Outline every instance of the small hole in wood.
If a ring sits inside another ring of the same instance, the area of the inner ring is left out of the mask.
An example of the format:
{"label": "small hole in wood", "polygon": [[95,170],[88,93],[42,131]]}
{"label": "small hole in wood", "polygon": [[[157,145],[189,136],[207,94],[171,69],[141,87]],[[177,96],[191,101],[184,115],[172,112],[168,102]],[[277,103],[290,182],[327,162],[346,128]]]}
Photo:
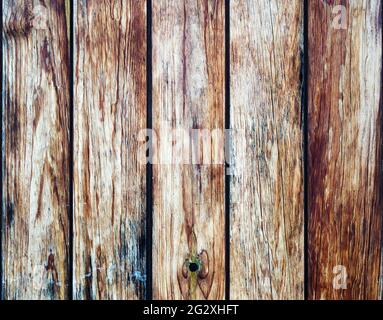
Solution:
{"label": "small hole in wood", "polygon": [[199,267],[197,263],[193,262],[192,261],[189,265],[189,268],[190,272],[194,272],[198,271]]}

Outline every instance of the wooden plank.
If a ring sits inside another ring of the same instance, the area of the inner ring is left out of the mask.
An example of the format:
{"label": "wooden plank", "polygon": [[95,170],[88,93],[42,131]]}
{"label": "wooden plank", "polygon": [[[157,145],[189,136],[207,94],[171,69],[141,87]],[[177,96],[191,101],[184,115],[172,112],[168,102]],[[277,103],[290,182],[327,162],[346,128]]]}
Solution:
{"label": "wooden plank", "polygon": [[230,256],[230,299],[302,299],[304,278],[304,239],[303,226],[304,216],[303,193],[303,141],[301,111],[301,83],[300,76],[303,35],[303,1],[299,0],[288,1],[268,0],[253,1],[240,0],[231,3],[230,12],[231,60],[230,64],[231,128],[231,141],[230,228],[231,245]]}
{"label": "wooden plank", "polygon": [[64,299],[69,297],[69,229],[68,225],[69,183],[69,115],[68,47],[66,19],[64,1],[40,1],[2,0],[3,18],[3,84],[4,94],[2,98],[3,129],[2,136],[3,191],[2,226],[2,252],[3,256],[2,299]]}
{"label": "wooden plank", "polygon": [[[153,124],[156,140],[153,140],[157,154],[153,170],[154,205],[153,222],[153,295],[155,299],[224,299],[225,278],[224,251],[224,163],[217,161],[213,165],[209,159],[223,148],[217,141],[209,138],[203,139],[202,144],[192,143],[192,149],[186,147],[185,164],[177,162],[181,157],[179,150],[168,145],[169,137],[167,133],[170,129],[184,130],[190,134],[190,129],[223,130],[224,126],[224,0],[178,1],[165,0],[152,2],[153,20]],[[172,161],[166,164],[166,157]],[[205,160],[201,161],[201,153]],[[194,266],[198,270],[192,272]],[[195,161],[189,161],[193,156]]]}
{"label": "wooden plank", "polygon": [[146,201],[145,164],[141,165],[137,156],[140,143],[137,136],[146,126],[146,2],[132,0],[126,1],[82,1],[78,2],[74,7],[75,29],[74,149],[74,299],[144,299],[146,290],[146,264],[145,233]]}
{"label": "wooden plank", "polygon": [[[309,12],[309,195],[309,265],[308,274],[310,299],[379,299],[381,295],[380,264],[381,260],[382,192],[382,77],[382,2],[378,0],[350,0],[348,1],[310,1]],[[342,285],[342,269],[342,265],[347,273],[346,288],[333,287]],[[341,4],[344,9],[335,7]],[[344,11],[343,21],[340,14]]]}

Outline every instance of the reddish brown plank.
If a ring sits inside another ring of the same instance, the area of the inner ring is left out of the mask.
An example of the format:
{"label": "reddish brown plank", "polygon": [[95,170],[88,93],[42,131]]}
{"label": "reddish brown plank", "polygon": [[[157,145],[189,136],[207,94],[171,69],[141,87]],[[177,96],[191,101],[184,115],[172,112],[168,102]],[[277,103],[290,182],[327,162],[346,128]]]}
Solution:
{"label": "reddish brown plank", "polygon": [[[309,41],[308,45],[309,51],[309,178],[308,182],[309,220],[309,256],[308,274],[310,299],[381,299],[381,279],[382,173],[382,2],[378,0],[351,0],[349,1],[309,1]],[[342,270],[347,273],[347,277],[342,280]],[[343,10],[344,16],[340,16]]]}

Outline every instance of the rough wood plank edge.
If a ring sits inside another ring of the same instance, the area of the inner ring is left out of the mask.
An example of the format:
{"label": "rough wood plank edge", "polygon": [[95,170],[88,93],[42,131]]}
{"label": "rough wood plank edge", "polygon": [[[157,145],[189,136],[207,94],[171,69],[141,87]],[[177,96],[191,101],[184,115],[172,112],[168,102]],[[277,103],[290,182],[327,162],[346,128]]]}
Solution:
{"label": "rough wood plank edge", "polygon": [[[224,202],[224,164],[208,165],[175,165],[153,164],[154,186],[153,257],[153,295],[155,299],[223,299],[225,288],[225,270],[224,259],[225,255]],[[165,159],[169,154],[174,159],[180,155],[165,146],[168,138],[164,132],[168,129],[219,129],[222,133],[224,125],[224,0],[175,1],[153,1],[153,125],[157,140],[158,159]],[[198,262],[200,269],[195,272],[188,268],[189,262]],[[223,145],[216,145],[215,148],[223,149]]]}
{"label": "rough wood plank edge", "polygon": [[309,173],[309,295],[309,299],[380,299],[382,292],[381,264],[382,202],[382,33],[382,0],[361,0],[340,1],[309,1]]}
{"label": "rough wood plank edge", "polygon": [[146,1],[131,0],[127,1],[84,1],[76,2],[74,10],[75,29],[75,82],[74,97],[75,101],[74,120],[74,280],[74,299],[144,299],[146,288],[146,246],[145,225],[146,201],[145,164],[141,164],[137,158],[140,142],[138,137],[140,130],[146,128]]}
{"label": "rough wood plank edge", "polygon": [[231,100],[231,172],[230,199],[231,207],[230,234],[231,240],[230,271],[230,298],[235,299],[304,299],[304,264],[303,137],[301,95],[301,72],[303,41],[303,1],[299,0],[288,1],[270,0],[251,1],[239,0],[231,3],[230,14],[231,58],[230,88]]}
{"label": "rough wood plank edge", "polygon": [[39,1],[3,0],[3,78],[4,90],[2,146],[3,160],[3,183],[2,234],[2,299],[66,299],[68,295],[68,270],[69,266],[68,237],[68,181],[69,107],[68,54],[64,1],[44,2]]}

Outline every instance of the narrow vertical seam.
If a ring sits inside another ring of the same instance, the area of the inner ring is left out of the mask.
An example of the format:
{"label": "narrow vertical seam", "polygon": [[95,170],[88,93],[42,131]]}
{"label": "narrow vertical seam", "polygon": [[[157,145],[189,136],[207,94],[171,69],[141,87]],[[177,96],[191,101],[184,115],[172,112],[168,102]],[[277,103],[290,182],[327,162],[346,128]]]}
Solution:
{"label": "narrow vertical seam", "polygon": [[308,28],[309,0],[304,0],[304,14],[303,21],[304,25],[303,46],[303,51],[302,71],[302,99],[303,121],[303,133],[304,135],[303,140],[304,148],[303,152],[304,162],[304,223],[304,300],[308,300],[308,293],[309,289],[308,276],[308,245],[309,205],[308,200],[309,192],[308,194],[309,164],[309,156],[308,151],[309,145],[309,137],[308,128],[309,124],[308,111],[308,81],[309,63],[308,40]]}
{"label": "narrow vertical seam", "polygon": [[[380,299],[383,300],[383,212],[380,212],[381,216],[381,247],[380,254],[381,252],[380,259],[380,295],[381,295]],[[383,136],[383,77],[383,66],[381,61],[381,73],[380,96],[380,103],[379,107],[380,121],[381,127],[378,129],[381,131],[380,134],[381,140]],[[381,186],[383,186],[383,159],[381,158],[379,165],[380,186]],[[380,27],[382,29],[383,0],[381,0],[380,11],[378,14],[381,20],[378,24]],[[381,157],[383,156],[383,141],[380,141],[380,146],[381,150],[380,153]],[[383,29],[381,31],[381,43],[383,43]],[[383,200],[381,199],[382,195],[378,195],[380,204]],[[381,48],[382,49],[381,53],[383,57],[383,45]],[[382,189],[381,187],[379,189],[382,193]],[[379,207],[382,208],[381,204]],[[379,32],[379,30],[376,31]]]}
{"label": "narrow vertical seam", "polygon": [[[153,188],[152,184],[153,180],[153,173],[151,160],[149,157],[146,166],[146,240],[146,272],[147,276],[146,281],[146,300],[152,300],[153,298],[152,282],[153,284],[152,255],[153,209]],[[146,120],[148,132],[152,129],[152,0],[147,0],[147,25],[146,23],[147,31],[147,49],[146,64],[147,106],[147,118]],[[152,144],[151,135],[149,132],[149,139],[148,143],[149,149],[149,155],[151,155]]]}
{"label": "narrow vertical seam", "polygon": [[[4,100],[3,83],[3,46],[4,36],[2,30],[1,50],[0,48],[1,56],[1,102],[2,100],[0,115],[0,133],[2,137],[1,144],[0,169],[0,182],[1,180],[0,189],[0,231],[0,300],[4,300],[3,283],[3,248],[2,244],[3,232],[3,217],[5,213],[5,210],[3,202],[3,161],[5,161],[4,153],[5,147],[5,132],[3,132],[3,117],[5,98]],[[3,28],[3,14],[1,14],[1,18],[0,23]]]}
{"label": "narrow vertical seam", "polygon": [[226,142],[224,147],[229,149],[225,151],[225,157],[227,157],[225,165],[225,235],[225,272],[226,276],[225,283],[225,299],[230,301],[230,173],[230,140],[230,121],[230,1],[226,0],[225,3],[225,126],[226,132],[225,136]]}
{"label": "narrow vertical seam", "polygon": [[69,81],[70,85],[69,96],[69,135],[70,133],[69,142],[69,210],[68,214],[69,222],[69,250],[70,254],[69,259],[69,282],[68,286],[69,294],[69,300],[73,300],[74,294],[73,292],[74,288],[73,284],[74,278],[73,270],[74,258],[73,240],[74,234],[73,227],[74,219],[73,215],[74,203],[74,2],[70,0],[70,17],[69,21],[70,27],[69,38]]}

